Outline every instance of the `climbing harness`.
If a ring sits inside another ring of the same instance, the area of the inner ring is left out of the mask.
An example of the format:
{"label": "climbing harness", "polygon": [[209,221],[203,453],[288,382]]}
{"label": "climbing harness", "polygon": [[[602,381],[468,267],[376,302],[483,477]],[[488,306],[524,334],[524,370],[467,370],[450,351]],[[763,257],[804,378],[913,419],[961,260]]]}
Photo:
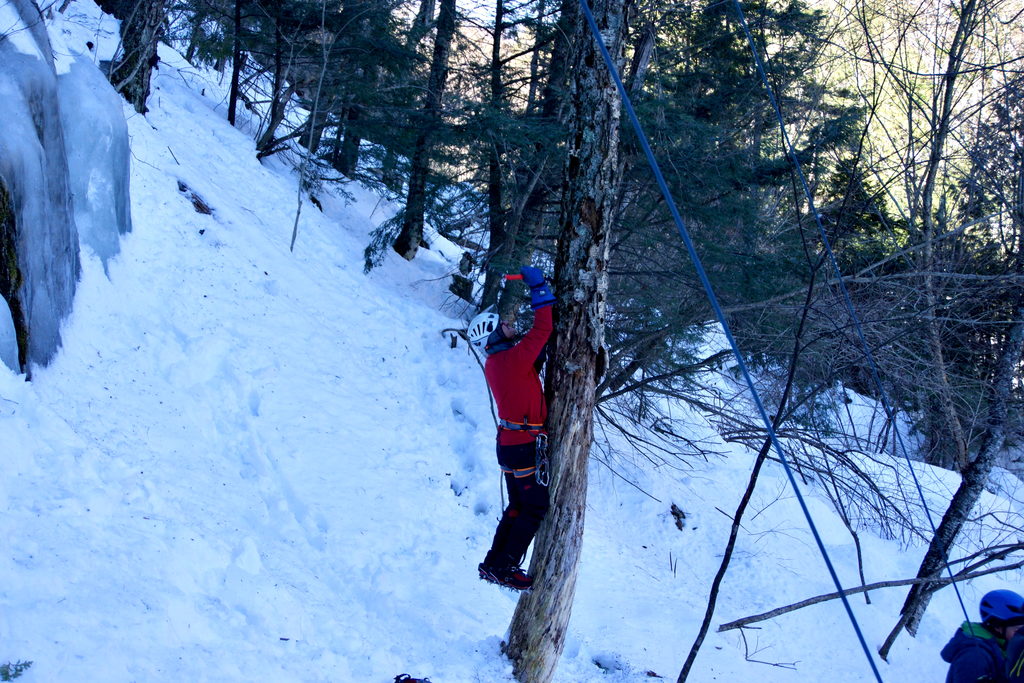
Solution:
{"label": "climbing harness", "polygon": [[501,468],[504,473],[510,473],[517,478],[523,478],[535,474],[536,482],[542,486],[547,487],[550,481],[550,462],[548,454],[548,436],[543,424],[533,424],[524,419],[523,423],[517,423],[504,419],[499,419],[499,428],[514,431],[524,431],[535,437],[535,463],[533,467],[518,469]]}
{"label": "climbing harness", "polygon": [[537,469],[536,465],[525,468],[521,468],[517,469],[500,466],[501,471],[505,474],[512,474],[516,479],[520,479],[528,477],[536,473]]}
{"label": "climbing harness", "polygon": [[520,423],[513,422],[502,418],[503,419],[499,419],[499,427],[511,431],[525,431],[536,437],[540,433],[546,433],[543,424],[528,423],[527,421]]}

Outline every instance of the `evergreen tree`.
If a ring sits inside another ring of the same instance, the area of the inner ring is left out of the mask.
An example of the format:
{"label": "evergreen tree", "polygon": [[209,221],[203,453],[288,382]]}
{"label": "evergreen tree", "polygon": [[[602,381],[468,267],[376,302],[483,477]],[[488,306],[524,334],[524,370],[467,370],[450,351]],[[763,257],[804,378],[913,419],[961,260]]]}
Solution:
{"label": "evergreen tree", "polygon": [[[751,351],[769,351],[776,338],[778,357],[788,355],[785,332],[800,308],[784,299],[767,315],[773,300],[804,291],[814,272],[818,242],[799,196],[794,193],[794,175],[780,140],[777,120],[731,6],[708,2],[692,6],[683,12],[653,9],[641,17],[641,25],[655,32],[657,49],[643,82],[633,81],[635,105],[677,203],[742,346]],[[608,323],[609,369],[600,390],[609,397],[637,389],[629,410],[637,418],[656,404],[643,398],[667,394],[684,396],[692,391],[687,379],[706,365],[692,353],[699,330],[712,315],[648,166],[629,133],[623,137],[624,181],[618,200]],[[825,183],[852,137],[858,113],[837,97],[826,103],[814,75],[824,16],[797,2],[752,5],[748,15],[758,43],[787,46],[768,61],[769,77],[786,117],[803,123],[793,134],[802,160],[823,205],[830,205],[832,187]],[[641,75],[645,50],[641,49],[634,72]],[[636,36],[642,48],[645,30]]]}

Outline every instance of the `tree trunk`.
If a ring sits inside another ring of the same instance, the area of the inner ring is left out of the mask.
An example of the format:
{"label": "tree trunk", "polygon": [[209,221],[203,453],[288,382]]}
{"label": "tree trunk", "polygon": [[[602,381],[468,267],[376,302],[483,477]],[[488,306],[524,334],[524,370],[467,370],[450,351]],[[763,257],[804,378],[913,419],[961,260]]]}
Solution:
{"label": "tree trunk", "polygon": [[[575,45],[568,150],[562,193],[559,240],[555,266],[555,285],[561,297],[556,305],[556,330],[547,380],[551,400],[552,506],[535,542],[531,567],[535,588],[520,598],[510,629],[506,652],[513,661],[515,674],[522,683],[547,683],[552,677],[563,648],[574,596],[583,533],[587,488],[587,465],[592,436],[592,415],[596,397],[596,385],[604,363],[603,341],[610,225],[617,183],[620,98],[582,15],[574,28]],[[593,11],[613,57],[621,64],[625,31],[625,4],[620,0],[598,0]]]}
{"label": "tree trunk", "polygon": [[633,56],[625,83],[630,95],[631,101],[640,94],[650,63],[657,37],[657,30],[653,21],[648,21],[640,32],[640,38],[634,50]]}
{"label": "tree trunk", "polygon": [[235,0],[234,5],[233,26],[232,71],[229,95],[228,120],[229,124],[234,126],[236,121],[237,104],[239,97],[240,74],[245,62],[241,48],[242,15],[241,8],[243,0]]}
{"label": "tree trunk", "polygon": [[944,295],[934,274],[940,270],[936,262],[935,241],[940,238],[934,201],[938,193],[937,182],[940,169],[947,160],[946,144],[956,108],[957,82],[964,64],[966,49],[978,23],[978,0],[967,0],[961,5],[957,31],[949,49],[947,67],[933,96],[932,109],[933,134],[922,187],[921,204],[921,217],[923,224],[923,245],[921,270],[924,274],[923,288],[927,304],[925,317],[926,333],[938,401],[945,420],[945,426],[952,437],[957,467],[962,473],[968,466],[969,448],[960,417],[953,399],[954,391],[949,382],[949,373],[939,320]]}
{"label": "tree trunk", "polygon": [[[502,157],[499,140],[496,134],[492,138],[489,150],[488,167],[488,212],[491,238],[490,245],[502,244],[506,241],[505,230],[505,215],[503,191],[503,181],[501,169]],[[495,23],[492,41],[492,50],[490,66],[490,105],[495,113],[504,109],[504,95],[501,53],[505,11],[504,0],[496,0]]]}
{"label": "tree trunk", "polygon": [[412,159],[402,228],[393,245],[393,250],[407,260],[413,260],[423,240],[424,218],[426,204],[426,181],[429,164],[428,148],[429,134],[425,129],[417,136]]}
{"label": "tree trunk", "polygon": [[17,343],[18,369],[24,369],[27,363],[28,343],[28,327],[18,294],[23,282],[23,277],[18,262],[18,231],[14,206],[1,177],[0,180],[0,296],[6,301],[14,326]]}
{"label": "tree trunk", "polygon": [[408,191],[401,232],[393,244],[393,249],[408,261],[414,258],[423,238],[424,215],[426,206],[426,183],[429,170],[431,141],[441,121],[441,104],[446,83],[451,45],[455,30],[456,8],[455,0],[441,0],[437,31],[423,111],[420,117],[420,126],[411,163]]}
{"label": "tree trunk", "polygon": [[[536,111],[538,100],[541,51],[539,43],[542,39],[539,31],[535,31],[536,43],[531,55],[529,71],[529,85],[526,98],[526,105],[525,109],[528,115],[533,115]],[[546,0],[539,0],[536,7],[535,22],[538,27],[542,25],[543,20],[547,12]]]}
{"label": "tree trunk", "polygon": [[[938,577],[947,564],[949,554],[958,535],[981,494],[1006,440],[1010,406],[1013,388],[1024,352],[1024,296],[1017,292],[1010,308],[1007,333],[999,353],[988,389],[988,417],[982,437],[978,455],[962,472],[963,479],[934,535],[917,574],[918,579]],[[932,595],[940,586],[930,582],[913,585],[901,610],[901,617],[879,652],[884,659],[899,633],[904,627],[914,636]],[[1010,211],[1014,232],[1014,266],[1009,275],[1020,277],[1024,272],[1024,215],[1018,206]],[[1018,192],[1024,193],[1024,156],[1015,172]],[[962,17],[961,22],[971,21],[971,17]]]}
{"label": "tree trunk", "polygon": [[267,127],[256,143],[257,158],[261,159],[274,153],[276,144],[276,133],[278,128],[284,120],[285,116],[286,104],[295,90],[295,85],[291,84],[285,87],[288,76],[287,70],[289,65],[285,64],[284,55],[285,41],[279,22],[279,17],[275,17],[274,26],[274,52],[273,57],[274,69],[270,113]]}
{"label": "tree trunk", "polygon": [[[339,142],[334,161],[333,167],[347,177],[353,177],[358,166],[361,139],[354,131],[354,124],[360,119],[360,109],[358,105],[352,103],[344,113],[344,126],[343,137]],[[339,133],[342,127],[339,123]]]}
{"label": "tree trunk", "polygon": [[420,0],[416,15],[411,24],[406,39],[406,48],[411,51],[415,51],[421,40],[430,30],[434,13],[435,4],[435,0]]}
{"label": "tree trunk", "polygon": [[111,71],[110,81],[114,87],[134,108],[139,114],[147,113],[146,101],[149,95],[152,70],[158,63],[157,47],[163,32],[163,25],[166,19],[165,0],[139,0],[121,24],[121,53]]}
{"label": "tree trunk", "polygon": [[186,61],[190,63],[194,61],[202,33],[202,28],[204,23],[208,18],[208,13],[202,9],[198,9],[195,16],[191,20],[191,29],[188,44],[184,56]]}

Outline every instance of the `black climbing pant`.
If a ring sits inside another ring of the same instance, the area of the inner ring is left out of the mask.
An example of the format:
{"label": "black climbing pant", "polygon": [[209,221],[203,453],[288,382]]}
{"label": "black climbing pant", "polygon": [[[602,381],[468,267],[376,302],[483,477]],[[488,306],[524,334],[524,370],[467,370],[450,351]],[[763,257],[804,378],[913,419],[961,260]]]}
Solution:
{"label": "black climbing pant", "polygon": [[536,450],[534,441],[529,443],[507,446],[498,445],[497,450],[498,461],[503,470],[509,497],[509,502],[498,524],[491,547],[483,563],[492,567],[519,566],[549,507],[548,488],[537,483],[535,473]]}

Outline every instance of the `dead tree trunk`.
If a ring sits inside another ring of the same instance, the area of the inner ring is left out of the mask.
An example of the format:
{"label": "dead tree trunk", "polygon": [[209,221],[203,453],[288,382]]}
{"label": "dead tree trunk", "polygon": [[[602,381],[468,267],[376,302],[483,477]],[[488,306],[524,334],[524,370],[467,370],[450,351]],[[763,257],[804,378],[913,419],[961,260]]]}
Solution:
{"label": "dead tree trunk", "polygon": [[[568,146],[560,215],[560,237],[555,267],[555,284],[561,300],[556,305],[556,331],[547,381],[551,397],[549,418],[552,440],[552,507],[535,543],[530,573],[535,577],[535,590],[521,597],[512,621],[506,653],[513,660],[516,677],[524,683],[547,683],[551,679],[563,649],[574,596],[583,533],[587,488],[587,464],[592,437],[592,414],[596,399],[596,385],[604,365],[603,340],[610,224],[617,187],[617,160],[620,102],[615,86],[582,16],[576,25]],[[598,0],[593,10],[612,55],[621,63],[625,25],[624,0]]]}

